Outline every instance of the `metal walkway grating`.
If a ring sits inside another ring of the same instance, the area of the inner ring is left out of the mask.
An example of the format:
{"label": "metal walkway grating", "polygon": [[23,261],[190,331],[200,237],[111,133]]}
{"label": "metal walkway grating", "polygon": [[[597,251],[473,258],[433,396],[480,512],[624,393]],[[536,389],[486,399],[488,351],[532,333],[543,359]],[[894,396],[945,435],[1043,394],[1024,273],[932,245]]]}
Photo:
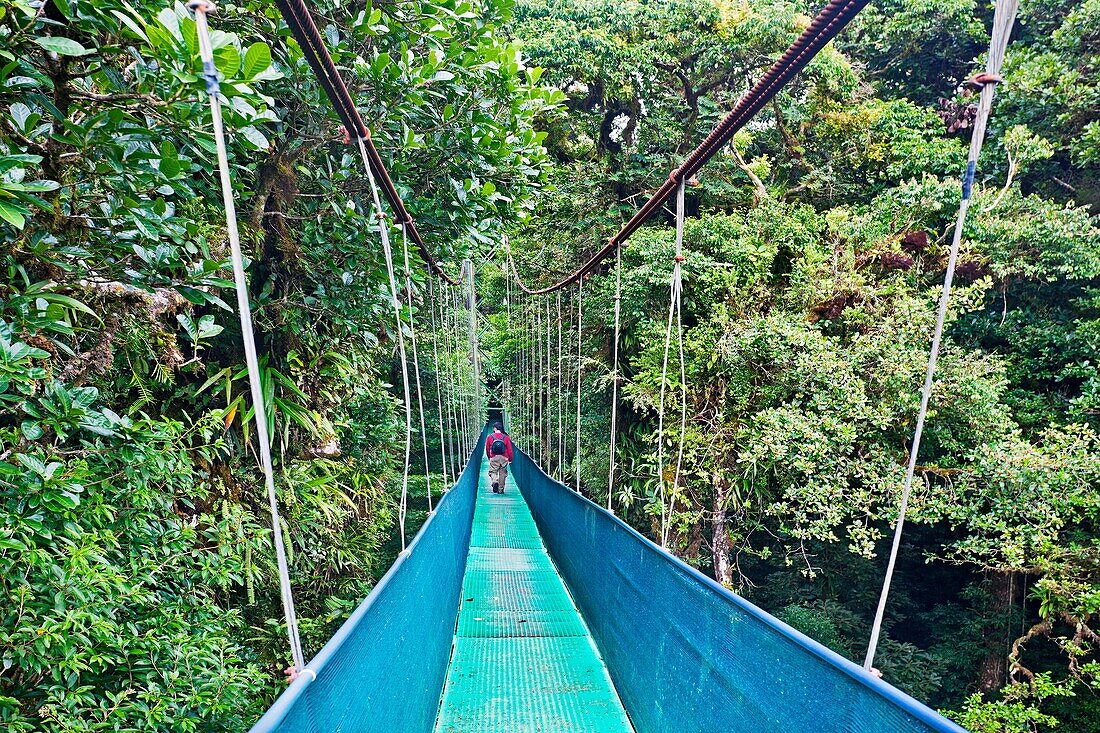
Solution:
{"label": "metal walkway grating", "polygon": [[632,733],[631,725],[590,635],[546,551],[531,513],[510,474],[505,495],[491,493],[483,464],[452,657],[436,726],[436,733]]}

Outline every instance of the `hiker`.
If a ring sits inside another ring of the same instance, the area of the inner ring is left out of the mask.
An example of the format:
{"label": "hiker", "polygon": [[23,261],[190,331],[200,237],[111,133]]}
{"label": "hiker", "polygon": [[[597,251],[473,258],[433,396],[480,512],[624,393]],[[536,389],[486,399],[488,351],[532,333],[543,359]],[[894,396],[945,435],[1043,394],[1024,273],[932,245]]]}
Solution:
{"label": "hiker", "polygon": [[504,494],[505,484],[507,476],[507,468],[513,459],[513,447],[509,436],[504,432],[501,422],[494,422],[493,431],[487,436],[485,451],[489,461],[489,477],[494,493]]}

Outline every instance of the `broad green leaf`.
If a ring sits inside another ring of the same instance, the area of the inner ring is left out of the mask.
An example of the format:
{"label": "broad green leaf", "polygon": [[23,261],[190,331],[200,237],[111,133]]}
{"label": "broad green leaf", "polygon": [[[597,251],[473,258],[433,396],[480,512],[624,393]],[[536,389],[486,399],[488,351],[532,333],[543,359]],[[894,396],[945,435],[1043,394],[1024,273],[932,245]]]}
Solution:
{"label": "broad green leaf", "polygon": [[86,48],[77,41],[67,38],[59,36],[41,36],[34,39],[35,43],[48,51],[50,51],[62,56],[70,56],[77,57],[93,53],[93,51]]}
{"label": "broad green leaf", "polygon": [[26,440],[31,441],[37,440],[42,436],[44,432],[39,422],[31,420],[25,420],[20,425],[21,431]]}
{"label": "broad green leaf", "polygon": [[253,43],[247,50],[241,68],[241,74],[244,79],[252,79],[270,67],[272,62],[271,52],[269,46],[265,43]]}
{"label": "broad green leaf", "polygon": [[213,51],[215,65],[219,73],[225,78],[231,78],[236,77],[241,66],[241,56],[235,45],[226,45]]}
{"label": "broad green leaf", "polygon": [[29,213],[24,207],[0,200],[0,218],[6,221],[18,229],[23,229],[26,220],[25,214]]}
{"label": "broad green leaf", "polygon": [[256,128],[252,126],[247,127],[242,128],[240,132],[251,145],[260,150],[266,150],[271,146],[266,136]]}

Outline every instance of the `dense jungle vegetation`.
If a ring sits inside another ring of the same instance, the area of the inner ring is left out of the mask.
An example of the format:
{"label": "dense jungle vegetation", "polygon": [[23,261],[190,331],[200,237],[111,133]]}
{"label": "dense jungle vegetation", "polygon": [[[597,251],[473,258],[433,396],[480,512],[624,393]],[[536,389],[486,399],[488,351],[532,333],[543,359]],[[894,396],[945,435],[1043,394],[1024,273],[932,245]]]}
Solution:
{"label": "dense jungle vegetation", "polygon": [[[14,731],[245,731],[285,684],[286,643],[228,265],[226,237],[193,21],[183,5],[133,0],[6,0],[0,4],[0,213],[4,278],[0,299],[0,727]],[[709,166],[688,191],[684,315],[689,414],[683,477],[674,494],[673,551],[789,623],[856,661],[862,658],[897,504],[970,132],[973,97],[962,82],[980,68],[993,10],[978,0],[877,0]],[[1023,0],[982,160],[903,549],[878,665],[886,679],[980,733],[1100,729],[1100,526],[1100,218],[1100,7],[1098,0]],[[311,2],[326,40],[419,227],[453,275],[462,256],[479,262],[487,382],[521,387],[515,366],[532,300],[508,296],[502,234],[529,283],[550,283],[601,245],[803,28],[819,4],[795,0],[475,0],[350,2]],[[393,559],[405,427],[388,282],[360,164],[272,2],[225,3],[212,21],[257,326],[297,605],[307,654],[315,653]],[[637,234],[623,251],[619,475],[613,498],[620,515],[653,537],[657,509],[657,409],[673,241],[670,214]],[[614,273],[605,269],[585,283],[581,470],[584,492],[606,501]],[[445,398],[469,391],[463,314],[450,311],[437,355],[421,352],[421,377],[430,392],[438,370]],[[434,298],[415,254],[412,285],[420,313]],[[416,480],[413,525],[425,510],[423,476]],[[575,289],[563,294],[565,324],[575,326]],[[679,424],[679,395],[673,383],[666,422]],[[568,407],[577,362],[568,356],[564,403]],[[569,453],[548,466],[571,476],[576,457]]]}

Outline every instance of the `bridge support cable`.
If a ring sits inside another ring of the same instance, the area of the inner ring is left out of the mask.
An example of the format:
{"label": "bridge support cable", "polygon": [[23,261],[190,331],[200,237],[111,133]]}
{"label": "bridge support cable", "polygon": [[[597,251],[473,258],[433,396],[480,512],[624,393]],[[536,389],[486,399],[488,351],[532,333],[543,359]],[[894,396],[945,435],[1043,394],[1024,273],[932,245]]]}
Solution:
{"label": "bridge support cable", "polygon": [[[461,322],[462,302],[465,298],[463,274],[460,278],[460,285],[453,291],[455,313],[453,333],[454,352],[456,356],[456,371],[458,391],[456,397],[461,416],[460,430],[461,442],[461,455],[466,456],[470,455],[470,405],[468,380],[463,370],[458,369],[459,359],[458,355],[462,353],[462,334],[463,326]],[[463,361],[469,357],[462,357]]]}
{"label": "bridge support cable", "polygon": [[607,508],[609,512],[613,512],[612,499],[614,491],[616,462],[618,397],[619,385],[619,354],[621,299],[621,248],[616,248],[614,314],[613,338],[612,386],[609,446],[609,472]]}
{"label": "bridge support cable", "polygon": [[[473,449],[475,425],[474,404],[476,399],[477,387],[474,375],[476,364],[476,333],[473,332],[475,327],[470,301],[472,296],[472,288],[464,287],[460,297],[465,310],[465,323],[458,324],[458,331],[456,337],[461,345],[464,338],[467,343],[466,356],[470,363],[470,368],[465,375],[467,388],[464,392],[464,401],[466,413],[466,448],[465,455],[469,455]],[[472,281],[465,281],[465,273],[463,286],[472,285]],[[463,262],[463,271],[467,263]]]}
{"label": "bridge support cable", "polygon": [[386,264],[392,305],[395,316],[395,330],[402,377],[405,419],[405,445],[401,495],[399,509],[399,525],[402,551],[406,550],[406,521],[408,502],[409,464],[411,458],[412,424],[412,410],[409,371],[403,328],[402,304],[397,284],[392,250],[389,237],[389,220],[382,206],[380,195],[370,163],[364,138],[357,138],[358,145],[371,193],[376,218]]}
{"label": "bridge support cable", "polygon": [[480,351],[478,332],[478,311],[476,289],[476,270],[473,260],[465,259],[462,264],[468,276],[468,324],[471,355],[472,380],[471,401],[471,421],[470,426],[471,444],[474,439],[474,431],[479,435],[484,423],[482,418],[483,402],[481,378]]}
{"label": "bridge support cable", "polygon": [[535,425],[536,452],[534,454],[541,465],[545,467],[546,449],[546,442],[544,432],[543,383],[542,354],[543,350],[541,320],[541,306],[539,301],[532,299],[532,324],[534,343],[534,387],[535,411],[534,415]]}
{"label": "bridge support cable", "polygon": [[232,267],[256,429],[256,437],[272,523],[272,539],[275,550],[280,589],[294,674],[300,672],[305,666],[294,602],[283,532],[284,525],[280,516],[271,455],[269,429],[248,292],[248,286],[240,240],[220,102],[220,86],[214,59],[207,14],[215,10],[214,4],[198,0],[187,4],[195,18],[199,49],[210,107],[223,206],[226,214],[227,235],[230,243]]}
{"label": "bridge support cable", "polygon": [[582,345],[583,334],[582,330],[583,318],[583,291],[584,282],[582,277],[578,280],[577,297],[577,364],[576,415],[576,438],[575,453],[576,475],[576,490],[579,494],[581,490],[581,417],[582,375],[583,364]]}
{"label": "bridge support cable", "polygon": [[414,296],[407,239],[406,227],[403,223],[400,227],[404,268],[405,289],[409,312],[410,339],[412,350],[416,395],[419,414],[419,431],[423,456],[428,508],[429,512],[434,511],[431,485],[431,475],[426,437],[426,428],[420,369],[419,364],[415,314],[420,308],[414,308]]}
{"label": "bridge support cable", "polygon": [[545,358],[546,386],[545,414],[544,421],[546,425],[547,445],[546,451],[547,459],[545,466],[548,472],[552,472],[552,460],[554,456],[554,446],[556,439],[554,431],[552,402],[553,386],[553,373],[551,360],[552,356],[552,325],[551,298],[545,298],[546,353]]}
{"label": "bridge support cable", "polygon": [[455,413],[455,425],[456,447],[459,465],[463,462],[461,457],[465,455],[465,420],[462,393],[464,389],[460,372],[458,355],[457,322],[459,317],[458,306],[458,298],[455,291],[458,286],[450,287],[448,294],[448,309],[451,315],[446,334],[452,361],[452,372],[453,376],[452,391],[452,397]]}
{"label": "bridge support cable", "polygon": [[537,425],[536,416],[536,364],[534,342],[533,302],[529,297],[525,304],[525,323],[527,380],[528,416],[528,424],[527,435],[528,449],[532,456],[536,454],[537,447],[536,440]]}
{"label": "bridge support cable", "polygon": [[918,414],[909,456],[888,563],[863,666],[869,671],[873,665],[904,527],[907,507],[915,472],[922,435],[934,382],[934,377],[956,264],[971,198],[977,164],[983,144],[997,84],[1001,79],[1000,73],[1009,39],[1018,9],[1019,0],[997,0],[985,73],[975,77],[972,81],[982,86],[976,114],[966,168],[962,183],[962,195],[950,248],[947,268],[940,296]]}
{"label": "bridge support cable", "polygon": [[606,244],[571,274],[550,285],[531,288],[519,281],[521,287],[531,295],[546,294],[573,284],[596,269],[602,262],[630,238],[675,192],[680,183],[689,179],[696,173],[834,38],[867,4],[870,0],[831,0],[813,20],[800,36],[769,69],[712,131],[669,175],[667,179]]}
{"label": "bridge support cable", "polygon": [[564,448],[563,415],[562,372],[564,368],[562,344],[563,330],[563,322],[561,300],[561,291],[556,291],[555,296],[556,305],[557,347],[557,386],[555,399],[557,416],[557,474],[559,482],[564,479]]}
{"label": "bridge support cable", "polygon": [[[504,369],[505,373],[503,377],[503,396],[504,410],[503,421],[506,432],[512,433],[512,380]],[[504,279],[505,291],[505,332],[510,337],[508,346],[512,346],[512,326],[513,322],[512,313],[512,300],[513,296],[511,280],[505,275]],[[498,262],[501,272],[506,272],[503,262]],[[502,243],[507,247],[507,240],[505,236]]]}
{"label": "bridge support cable", "polygon": [[332,59],[304,0],[275,0],[275,4],[302,51],[321,87],[350,136],[358,138],[365,149],[364,154],[398,223],[406,226],[409,239],[413,240],[430,269],[435,275],[452,284],[456,283],[445,271],[429,250],[396,188],[347,87]]}
{"label": "bridge support cable", "polygon": [[440,351],[443,368],[442,397],[446,414],[447,451],[452,481],[458,482],[462,468],[455,433],[455,416],[453,396],[454,379],[451,375],[451,357],[449,349],[449,340],[447,336],[447,310],[446,305],[449,300],[449,284],[441,281],[437,295],[437,304],[439,311],[439,323]]}
{"label": "bridge support cable", "polygon": [[439,307],[440,311],[440,326],[443,348],[443,360],[446,379],[445,402],[447,411],[448,445],[452,469],[451,475],[457,481],[460,474],[463,460],[461,456],[461,439],[458,433],[459,419],[456,396],[457,388],[457,378],[454,361],[454,355],[449,314],[453,319],[454,313],[452,302],[451,285],[444,281],[441,286]]}
{"label": "bridge support cable", "polygon": [[[432,333],[433,365],[434,372],[437,413],[438,433],[441,457],[441,469],[443,476],[443,492],[447,491],[452,482],[450,476],[454,475],[450,470],[448,463],[448,453],[444,431],[444,415],[438,343],[438,328],[436,316],[436,302],[434,278],[428,277],[428,304],[430,308]],[[457,481],[456,475],[453,481]]]}
{"label": "bridge support cable", "polygon": [[465,412],[462,394],[464,389],[459,367],[458,354],[459,340],[457,336],[459,312],[458,307],[457,285],[449,289],[449,295],[448,305],[451,315],[446,333],[452,360],[452,372],[453,376],[452,391],[452,397],[455,413],[455,424],[456,448],[458,456],[464,456],[466,446],[465,429]]}
{"label": "bridge support cable", "polygon": [[[661,515],[661,546],[667,550],[673,508],[682,465],[684,438],[686,430],[686,371],[683,348],[683,334],[681,308],[684,212],[684,182],[678,186],[676,201],[676,224],[674,264],[670,281],[670,302],[663,356],[659,402],[657,439],[658,443],[658,472]],[[680,367],[681,425],[678,454],[674,476],[670,489],[666,491],[664,456],[665,433],[664,428],[664,413],[669,359],[674,323],[678,342]]]}

